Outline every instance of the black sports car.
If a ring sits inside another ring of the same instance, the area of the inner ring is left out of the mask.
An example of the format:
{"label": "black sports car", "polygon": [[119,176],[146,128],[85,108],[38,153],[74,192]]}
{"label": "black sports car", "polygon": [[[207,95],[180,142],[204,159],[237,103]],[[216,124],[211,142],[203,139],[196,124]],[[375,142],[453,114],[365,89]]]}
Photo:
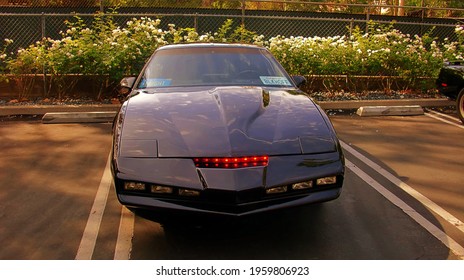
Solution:
{"label": "black sports car", "polygon": [[456,109],[460,120],[464,123],[464,61],[455,61],[453,62],[448,62],[444,64],[440,71],[439,76],[436,81],[437,87],[439,92],[456,101]]}
{"label": "black sports car", "polygon": [[305,81],[301,76],[290,77],[266,48],[248,45],[207,43],[164,46],[155,51],[137,78],[124,78],[120,88],[127,90],[128,96],[115,119],[112,169],[118,200],[136,213],[184,213],[189,212],[238,216],[294,206],[333,200],[340,195],[344,177],[344,158],[334,130],[326,114],[307,96],[297,86]]}

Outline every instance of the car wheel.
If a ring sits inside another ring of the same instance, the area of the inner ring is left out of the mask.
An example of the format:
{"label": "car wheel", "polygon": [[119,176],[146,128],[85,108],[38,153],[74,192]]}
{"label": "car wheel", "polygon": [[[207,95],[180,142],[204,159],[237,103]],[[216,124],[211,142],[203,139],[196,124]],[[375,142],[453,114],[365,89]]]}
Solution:
{"label": "car wheel", "polygon": [[464,87],[460,92],[457,98],[457,100],[456,109],[459,117],[464,124]]}

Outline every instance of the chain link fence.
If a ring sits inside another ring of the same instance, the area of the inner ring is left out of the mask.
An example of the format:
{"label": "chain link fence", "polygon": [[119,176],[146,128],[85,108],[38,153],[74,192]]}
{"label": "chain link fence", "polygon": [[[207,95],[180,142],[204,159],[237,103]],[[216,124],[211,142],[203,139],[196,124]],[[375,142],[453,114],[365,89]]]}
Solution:
{"label": "chain link fence", "polygon": [[[454,28],[460,21],[456,18],[430,18],[424,16],[432,12],[437,13],[442,10],[431,8],[417,9],[417,7],[405,7],[407,16],[377,15],[379,9],[395,10],[395,6],[373,6],[352,4],[343,6],[318,5],[297,1],[252,1],[238,0],[234,1],[192,0],[187,1],[183,0],[170,1],[160,0],[127,0],[123,1],[105,0],[0,0],[0,49],[4,49],[5,39],[10,39],[14,42],[8,46],[8,52],[14,52],[20,48],[24,48],[46,36],[56,40],[61,38],[60,31],[66,31],[65,21],[72,21],[74,17],[78,16],[90,25],[95,12],[112,13],[114,3],[125,3],[116,10],[117,14],[113,15],[117,23],[123,27],[131,18],[144,16],[161,19],[161,28],[167,29],[168,24],[174,24],[178,27],[195,27],[198,33],[214,32],[228,19],[233,19],[236,25],[244,24],[246,28],[268,38],[279,35],[288,36],[320,37],[349,35],[352,29],[357,26],[365,30],[369,21],[386,24],[393,24],[393,27],[406,34],[419,35],[429,32],[440,40],[447,38],[455,40]],[[464,10],[452,9],[454,14],[461,15]],[[314,6],[326,12],[314,12]],[[345,11],[364,12],[363,14],[355,13],[350,14]],[[342,6],[345,12],[333,12],[340,11]],[[204,6],[208,8],[198,8]]]}
{"label": "chain link fence", "polygon": [[[263,36],[267,39],[279,35],[287,37],[294,36],[312,37],[317,36],[321,37],[349,35],[356,26],[367,31],[368,23],[372,22],[391,25],[406,35],[422,35],[427,32],[442,41],[446,38],[456,41],[455,26],[462,23],[458,16],[464,17],[464,9],[454,9],[403,7],[387,5],[391,0],[382,1],[383,5],[349,4],[345,5],[296,1],[268,0],[259,1],[243,0],[220,1],[216,0],[0,0],[0,54],[5,49],[6,39],[13,40],[12,44],[7,45],[6,52],[15,54],[19,48],[26,48],[45,37],[56,39],[62,39],[61,33],[67,29],[66,21],[73,21],[77,16],[90,26],[94,19],[96,12],[111,15],[115,23],[122,27],[133,18],[147,17],[161,19],[161,29],[168,30],[168,24],[174,24],[179,28],[195,28],[199,34],[214,33],[230,18],[234,21],[234,29],[242,24],[247,29]],[[24,95],[28,92],[43,92],[43,96],[48,96],[51,90],[47,85],[51,83],[44,68],[43,76],[23,77],[22,88],[17,91]],[[346,0],[345,3],[357,2],[354,0]],[[115,9],[115,4],[121,4]]]}

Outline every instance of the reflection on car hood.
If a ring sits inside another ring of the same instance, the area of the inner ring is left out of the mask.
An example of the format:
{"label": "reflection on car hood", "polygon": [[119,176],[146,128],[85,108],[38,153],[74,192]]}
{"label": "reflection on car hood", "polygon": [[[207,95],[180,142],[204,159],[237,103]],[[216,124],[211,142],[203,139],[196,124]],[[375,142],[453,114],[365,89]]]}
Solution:
{"label": "reflection on car hood", "polygon": [[267,89],[256,87],[219,87],[215,88],[191,88],[187,91],[164,90],[160,92],[140,92],[127,100],[121,141],[133,142],[151,140],[157,140],[157,157],[210,157],[256,155],[273,155],[329,152],[335,150],[333,136],[315,104],[306,96],[295,90]]}

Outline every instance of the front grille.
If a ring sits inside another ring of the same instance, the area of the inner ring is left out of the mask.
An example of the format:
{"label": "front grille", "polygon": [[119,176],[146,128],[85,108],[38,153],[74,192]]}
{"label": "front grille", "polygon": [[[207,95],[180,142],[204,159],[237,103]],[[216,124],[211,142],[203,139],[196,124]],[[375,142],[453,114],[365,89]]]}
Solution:
{"label": "front grille", "polygon": [[210,211],[229,213],[233,213],[237,214],[255,210],[261,208],[298,199],[309,194],[310,193],[301,193],[290,196],[273,196],[265,195],[264,189],[254,189],[240,192],[224,191],[207,191],[203,192],[201,198],[194,200],[190,199],[186,200],[164,200],[176,204],[188,207]]}
{"label": "front grille", "polygon": [[257,188],[253,189],[235,192],[236,191],[229,191],[206,189],[202,194],[201,200],[204,201],[216,204],[216,203],[235,204],[241,204],[256,201],[263,200],[265,196],[265,192],[264,188]]}

